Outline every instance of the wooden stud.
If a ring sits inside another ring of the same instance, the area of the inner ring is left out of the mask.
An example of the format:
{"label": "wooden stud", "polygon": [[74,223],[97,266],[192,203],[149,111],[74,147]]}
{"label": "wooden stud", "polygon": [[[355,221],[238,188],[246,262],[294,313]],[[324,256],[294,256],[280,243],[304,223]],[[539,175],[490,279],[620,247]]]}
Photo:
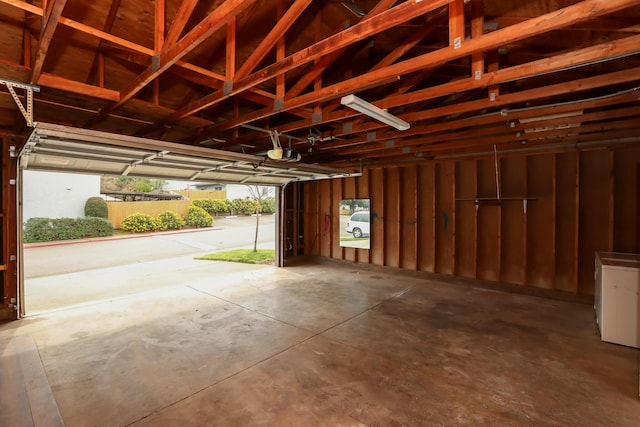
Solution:
{"label": "wooden stud", "polygon": [[451,216],[450,220],[451,232],[452,237],[451,238],[451,268],[452,274],[456,274],[456,213],[456,186],[455,169],[456,163],[453,163],[453,170],[451,182],[452,182],[451,195],[452,200],[451,209]]}
{"label": "wooden stud", "polygon": [[322,256],[322,246],[324,213],[322,212],[322,208],[321,204],[320,199],[323,195],[321,193],[321,187],[318,181],[312,183],[314,187],[315,201],[316,208],[317,214],[317,228],[316,243],[317,241],[316,255]]}
{"label": "wooden stud", "polygon": [[[523,286],[527,286],[528,271],[527,252],[528,244],[527,246],[528,220],[528,205],[526,211],[523,206],[523,224],[522,239],[523,239],[522,246],[522,255],[521,278],[521,282]],[[528,196],[528,162],[526,157],[524,163],[525,170],[523,173],[523,186],[524,194]]]}
{"label": "wooden stud", "polygon": [[329,202],[330,200],[329,210],[327,214],[329,215],[329,225],[328,229],[329,239],[329,258],[334,258],[334,245],[333,222],[333,217],[332,213],[334,209],[335,201],[332,182],[329,180]]}
{"label": "wooden stud", "polygon": [[[339,179],[340,185],[340,195],[339,199],[341,200],[345,199],[345,179]],[[338,235],[338,243],[340,240],[339,236],[341,231],[340,226],[340,212],[338,207],[337,211]],[[340,245],[341,254],[340,259],[345,260],[346,258],[346,248]],[[334,205],[339,205],[339,201],[334,199]]]}
{"label": "wooden stud", "polygon": [[[473,227],[474,231],[473,236],[473,274],[474,278],[478,279],[478,240],[479,236],[478,227],[478,218],[479,208],[477,205],[474,210],[474,222]],[[478,160],[474,160],[475,169],[475,173],[473,174],[474,180],[474,196],[478,198]]]}
{"label": "wooden stud", "polygon": [[100,52],[98,55],[98,69],[97,67],[98,73],[99,81],[98,83],[99,87],[104,88],[105,86],[105,59],[103,53]]}
{"label": "wooden stud", "polygon": [[[478,38],[482,36],[484,32],[484,12],[483,7],[484,0],[471,0],[471,38]],[[484,52],[477,52],[472,55],[472,79],[479,80],[484,75]]]}
{"label": "wooden stud", "polygon": [[465,38],[464,11],[464,0],[452,0],[449,4],[449,45],[454,47],[454,49],[458,49],[462,47],[462,44]]}
{"label": "wooden stud", "polygon": [[552,156],[553,161],[552,192],[551,198],[552,198],[551,206],[552,210],[551,215],[551,255],[552,265],[550,269],[551,271],[551,281],[552,279],[551,288],[556,291],[556,273],[557,267],[556,263],[557,237],[557,219],[556,221],[557,213],[557,155]]}
{"label": "wooden stud", "polygon": [[23,32],[23,65],[28,68],[31,68],[31,33],[26,26]]}
{"label": "wooden stud", "polygon": [[608,205],[609,209],[608,216],[608,251],[614,251],[614,231],[615,187],[615,158],[613,150],[609,149],[608,152],[609,161],[608,164],[609,169],[608,194]]}
{"label": "wooden stud", "polygon": [[[285,81],[285,74],[281,74],[276,77],[276,99],[283,99],[285,95],[286,88]],[[285,42],[284,31],[277,40],[276,47],[276,61],[279,61],[285,58],[286,53],[285,48]],[[284,0],[280,0],[278,4],[278,8],[277,12],[278,18],[278,22],[280,22],[285,14],[285,7]]]}
{"label": "wooden stud", "polygon": [[413,199],[414,197],[413,215],[415,222],[414,242],[413,242],[415,258],[415,270],[418,271],[420,270],[420,256],[421,252],[420,247],[420,241],[419,237],[421,228],[421,223],[419,214],[420,212],[421,206],[418,188],[420,184],[418,177],[420,169],[416,164],[413,168],[413,174],[414,178],[413,183]]}
{"label": "wooden stud", "polygon": [[384,194],[386,194],[386,180],[387,182],[386,176],[387,176],[385,168],[381,168],[381,174],[382,180],[381,191],[379,193],[381,197],[382,212],[382,216],[383,232],[381,233],[382,241],[381,247],[382,253],[382,265],[387,266],[386,245],[386,239],[384,231],[388,225],[386,212],[387,210],[387,204],[385,203],[385,199]]}
{"label": "wooden stud", "polygon": [[[372,264],[372,253],[374,249],[374,239],[378,237],[376,237],[373,232],[374,221],[375,219],[371,216],[370,231],[370,249],[366,252],[368,252],[367,258],[368,264]],[[370,211],[372,211],[373,203],[373,198],[375,193],[372,192],[372,174],[369,169],[367,172],[367,196],[370,200]]]}
{"label": "wooden stud", "polygon": [[160,79],[158,76],[153,82],[153,103],[156,105],[160,105]]}
{"label": "wooden stud", "polygon": [[431,252],[433,259],[432,269],[432,273],[437,273],[437,258],[436,254],[437,246],[437,228],[436,224],[437,214],[437,195],[438,191],[437,180],[437,165],[435,162],[432,168],[432,173],[433,191],[431,203],[432,207],[432,233]]}
{"label": "wooden stud", "polygon": [[293,183],[292,186],[292,220],[292,237],[293,255],[294,257],[298,255],[298,234],[299,236],[298,227],[298,189],[299,183]]}
{"label": "wooden stud", "polygon": [[50,44],[58,24],[67,0],[51,0],[45,9],[47,11],[43,17],[43,22],[34,65],[33,66],[30,80],[31,84],[37,84],[39,80],[47,53]]}
{"label": "wooden stud", "polygon": [[154,0],[155,4],[154,25],[154,51],[160,51],[164,45],[165,35],[165,0]]}
{"label": "wooden stud", "polygon": [[225,65],[225,73],[226,81],[231,81],[235,78],[236,56],[236,48],[237,26],[237,18],[233,17],[227,24],[226,58]]}
{"label": "wooden stud", "polygon": [[404,256],[404,251],[402,243],[405,237],[402,232],[404,222],[402,217],[403,213],[403,195],[401,183],[403,174],[404,168],[396,167],[397,174],[396,185],[395,191],[398,196],[397,200],[396,213],[397,220],[396,223],[397,249],[398,259],[398,263],[397,267],[402,267],[403,265],[402,261]]}
{"label": "wooden stud", "polygon": [[177,42],[185,27],[194,9],[198,2],[198,0],[183,0],[180,5],[164,39],[163,45],[167,48],[174,46]]}
{"label": "wooden stud", "polygon": [[580,240],[579,236],[580,216],[579,212],[580,196],[580,151],[576,150],[575,153],[576,170],[575,183],[575,222],[574,237],[575,235],[574,244],[574,287],[573,292],[577,295],[579,291],[579,246]]}

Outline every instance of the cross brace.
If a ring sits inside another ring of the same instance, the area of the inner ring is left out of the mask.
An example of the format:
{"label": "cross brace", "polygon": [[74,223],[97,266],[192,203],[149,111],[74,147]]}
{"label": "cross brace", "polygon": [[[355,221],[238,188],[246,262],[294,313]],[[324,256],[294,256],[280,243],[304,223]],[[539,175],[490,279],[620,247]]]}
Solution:
{"label": "cross brace", "polygon": [[[29,127],[33,127],[33,92],[39,92],[40,88],[38,86],[2,79],[0,79],[0,84],[4,84],[8,90],[26,121]],[[26,90],[26,106],[23,104],[15,90],[17,88]]]}

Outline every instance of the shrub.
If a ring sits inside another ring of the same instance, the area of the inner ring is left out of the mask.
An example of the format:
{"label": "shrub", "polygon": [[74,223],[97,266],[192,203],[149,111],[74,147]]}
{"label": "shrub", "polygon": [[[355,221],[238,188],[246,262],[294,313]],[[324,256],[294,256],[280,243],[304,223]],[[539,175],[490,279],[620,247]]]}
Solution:
{"label": "shrub", "polygon": [[44,242],[49,241],[78,239],[92,237],[98,237],[111,236],[113,233],[113,227],[110,221],[103,218],[94,217],[86,218],[39,218],[31,218],[25,223],[23,239],[25,243]]}
{"label": "shrub", "polygon": [[207,212],[211,214],[213,213],[213,200],[211,199],[196,199],[191,202],[191,203],[194,207],[195,206],[199,207],[203,209]]}
{"label": "shrub", "polygon": [[196,199],[192,201],[192,204],[203,209],[208,213],[212,215],[225,212],[229,212],[230,209],[228,200],[214,199]]}
{"label": "shrub", "polygon": [[86,237],[102,237],[109,236],[113,235],[114,226],[111,222],[104,218],[91,217],[89,218],[81,218],[79,219],[82,224],[84,224],[86,235]]}
{"label": "shrub", "polygon": [[239,199],[234,199],[230,202],[232,209],[235,214],[242,215],[247,215],[256,214],[257,202],[258,201],[247,198],[242,199],[238,198]]}
{"label": "shrub", "polygon": [[25,224],[24,229],[23,239],[25,243],[51,241],[56,239],[56,234],[51,218],[34,217],[29,219]]}
{"label": "shrub", "polygon": [[176,229],[180,229],[185,223],[183,219],[179,215],[172,211],[166,211],[159,214],[156,218],[157,223],[160,230]]}
{"label": "shrub", "polygon": [[203,208],[193,205],[191,205],[185,218],[185,224],[189,226],[200,227],[209,227],[213,225],[213,219]]}
{"label": "shrub", "polygon": [[230,212],[230,205],[228,201],[229,200],[214,199],[212,200],[213,208],[213,213],[216,214],[222,213],[226,213]]}
{"label": "shrub", "polygon": [[261,212],[267,214],[271,214],[275,213],[275,198],[273,197],[268,197],[261,201]]}
{"label": "shrub", "polygon": [[146,214],[139,213],[135,213],[127,216],[121,223],[121,228],[126,231],[139,232],[145,232],[157,230],[159,228],[158,224],[156,220],[153,216]]}
{"label": "shrub", "polygon": [[86,201],[84,209],[84,213],[86,217],[91,217],[108,218],[108,207],[106,202],[103,198],[99,197],[91,197]]}

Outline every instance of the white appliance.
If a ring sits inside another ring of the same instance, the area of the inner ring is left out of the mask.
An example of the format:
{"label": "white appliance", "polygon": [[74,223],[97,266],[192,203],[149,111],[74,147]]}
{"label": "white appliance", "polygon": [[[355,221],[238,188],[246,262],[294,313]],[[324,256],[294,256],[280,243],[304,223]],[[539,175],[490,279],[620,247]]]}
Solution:
{"label": "white appliance", "polygon": [[640,347],[639,293],[640,283],[640,255],[610,252],[597,252],[595,266],[595,291],[594,306],[596,314],[596,319],[603,341],[638,348]]}

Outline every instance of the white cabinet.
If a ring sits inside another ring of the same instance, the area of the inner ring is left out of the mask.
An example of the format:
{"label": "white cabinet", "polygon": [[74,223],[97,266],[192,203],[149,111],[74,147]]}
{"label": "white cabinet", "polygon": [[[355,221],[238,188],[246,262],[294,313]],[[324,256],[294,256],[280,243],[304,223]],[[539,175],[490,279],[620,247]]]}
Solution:
{"label": "white cabinet", "polygon": [[596,318],[601,335],[603,341],[639,348],[640,344],[639,298],[640,276],[640,255],[609,252],[598,252],[596,256],[595,275],[595,291],[594,306],[596,313]]}

